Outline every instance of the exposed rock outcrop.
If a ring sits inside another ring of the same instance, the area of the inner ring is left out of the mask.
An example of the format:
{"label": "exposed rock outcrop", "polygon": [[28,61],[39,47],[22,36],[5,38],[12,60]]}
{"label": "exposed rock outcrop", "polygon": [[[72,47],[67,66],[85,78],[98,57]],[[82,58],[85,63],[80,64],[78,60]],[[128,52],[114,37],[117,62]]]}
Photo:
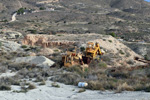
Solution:
{"label": "exposed rock outcrop", "polygon": [[23,45],[27,45],[36,46],[36,45],[44,47],[44,48],[49,47],[59,46],[66,45],[67,46],[68,45],[72,45],[76,43],[75,41],[64,41],[66,40],[61,41],[57,40],[59,41],[54,40],[53,42],[53,36],[51,35],[48,36],[44,35],[46,36],[42,35],[34,35],[28,34],[30,35],[25,36],[23,41],[22,42]]}
{"label": "exposed rock outcrop", "polygon": [[52,66],[55,62],[54,62],[51,60],[43,56],[30,56],[28,57],[20,57],[15,59],[14,62],[15,63],[28,63],[32,65],[33,64],[40,67],[48,67]]}
{"label": "exposed rock outcrop", "polygon": [[11,52],[15,51],[22,50],[21,46],[22,45],[15,42],[6,40],[0,39],[0,43],[1,47],[0,50],[7,51],[5,52],[9,51]]}

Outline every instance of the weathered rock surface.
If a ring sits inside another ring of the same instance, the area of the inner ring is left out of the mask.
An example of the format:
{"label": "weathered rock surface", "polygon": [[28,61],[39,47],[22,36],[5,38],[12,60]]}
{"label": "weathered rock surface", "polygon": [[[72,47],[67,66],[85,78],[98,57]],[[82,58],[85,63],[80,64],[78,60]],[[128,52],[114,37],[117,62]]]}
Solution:
{"label": "weathered rock surface", "polygon": [[44,47],[44,48],[49,47],[57,46],[66,45],[72,45],[76,43],[75,41],[65,41],[53,40],[53,37],[55,36],[51,35],[47,36],[49,35],[45,36],[47,35],[34,35],[30,34],[26,36],[25,36],[23,41],[22,42],[23,45],[29,45],[33,46],[38,45]]}
{"label": "weathered rock surface", "polygon": [[6,51],[14,52],[15,51],[22,50],[21,46],[22,45],[15,42],[6,40],[0,39],[1,44],[1,48],[0,49]]}
{"label": "weathered rock surface", "polygon": [[11,39],[15,39],[22,38],[23,37],[22,33],[15,31],[4,29],[0,29],[0,32],[3,33],[2,36],[4,38]]}
{"label": "weathered rock surface", "polygon": [[52,66],[55,62],[54,62],[51,60],[43,56],[29,56],[27,57],[20,57],[13,60],[15,64],[16,63],[28,63],[32,65],[33,64],[39,67],[48,67]]}

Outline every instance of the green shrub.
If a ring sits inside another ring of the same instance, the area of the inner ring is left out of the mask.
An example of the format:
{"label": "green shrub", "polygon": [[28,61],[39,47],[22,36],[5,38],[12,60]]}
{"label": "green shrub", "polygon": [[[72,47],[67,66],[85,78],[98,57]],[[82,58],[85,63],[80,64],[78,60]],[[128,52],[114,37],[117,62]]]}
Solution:
{"label": "green shrub", "polygon": [[32,34],[36,34],[38,32],[36,30],[30,29],[31,30],[26,30],[28,31],[32,33]]}
{"label": "green shrub", "polygon": [[47,8],[43,7],[40,7],[39,10],[45,10]]}
{"label": "green shrub", "polygon": [[119,50],[119,53],[123,55],[126,54],[121,50]]}
{"label": "green shrub", "polygon": [[27,48],[27,46],[26,45],[22,45],[21,48]]}
{"label": "green shrub", "polygon": [[81,52],[82,52],[86,49],[84,47],[80,47]]}
{"label": "green shrub", "polygon": [[113,33],[108,34],[112,36],[112,37],[116,37],[116,35],[117,34]]}
{"label": "green shrub", "polygon": [[1,21],[0,22],[9,22],[7,21],[9,20],[5,19]]}
{"label": "green shrub", "polygon": [[144,55],[144,59],[146,60],[150,60],[150,57],[149,59],[148,55]]}
{"label": "green shrub", "polygon": [[23,14],[25,12],[25,8],[20,8],[17,12],[17,14]]}
{"label": "green shrub", "polygon": [[107,40],[111,43],[112,43],[112,40]]}

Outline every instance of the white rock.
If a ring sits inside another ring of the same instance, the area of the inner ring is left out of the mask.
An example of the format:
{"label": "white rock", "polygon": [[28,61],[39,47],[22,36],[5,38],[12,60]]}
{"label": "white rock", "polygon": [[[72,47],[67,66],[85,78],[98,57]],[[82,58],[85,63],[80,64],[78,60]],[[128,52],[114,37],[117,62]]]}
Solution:
{"label": "white rock", "polygon": [[21,45],[17,43],[12,41],[8,41],[6,40],[0,39],[0,41],[2,44],[1,50],[2,49],[6,51],[13,51],[22,50]]}
{"label": "white rock", "polygon": [[51,60],[43,56],[29,56],[27,57],[20,57],[15,59],[14,62],[17,63],[24,63],[35,64],[36,66],[43,67],[47,67],[51,66],[56,62],[54,62]]}

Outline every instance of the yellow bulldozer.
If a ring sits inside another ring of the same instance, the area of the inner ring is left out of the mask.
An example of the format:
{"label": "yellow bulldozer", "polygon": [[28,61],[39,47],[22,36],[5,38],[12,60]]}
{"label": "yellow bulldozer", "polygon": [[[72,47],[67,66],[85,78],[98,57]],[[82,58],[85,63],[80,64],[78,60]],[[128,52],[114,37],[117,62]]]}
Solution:
{"label": "yellow bulldozer", "polygon": [[76,65],[80,65],[89,64],[92,60],[96,58],[97,55],[102,55],[103,53],[101,51],[100,47],[98,43],[95,43],[95,46],[93,42],[89,42],[88,41],[87,46],[85,50],[85,55],[82,55],[84,54],[79,52],[79,53],[76,52],[76,48],[74,52],[67,51],[65,55],[62,56],[62,61],[64,66],[66,67],[70,67]]}
{"label": "yellow bulldozer", "polygon": [[74,52],[67,51],[65,55],[62,56],[62,60],[63,64],[65,67],[69,67],[75,65],[83,65],[84,64],[82,60],[82,54],[78,53],[76,53],[77,49],[76,51],[76,47]]}

